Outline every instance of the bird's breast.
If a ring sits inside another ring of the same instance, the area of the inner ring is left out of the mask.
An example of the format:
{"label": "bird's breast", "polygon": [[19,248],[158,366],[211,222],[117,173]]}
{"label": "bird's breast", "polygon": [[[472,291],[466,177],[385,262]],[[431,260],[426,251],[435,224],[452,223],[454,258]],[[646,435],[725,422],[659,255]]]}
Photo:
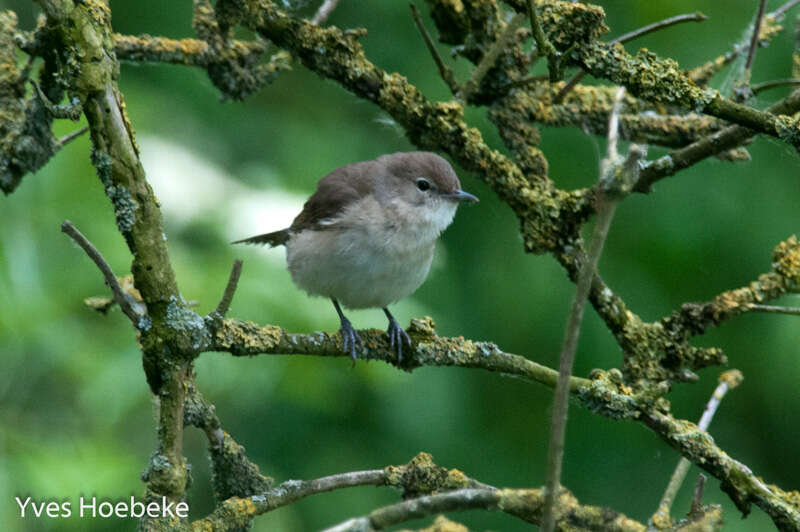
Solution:
{"label": "bird's breast", "polygon": [[347,307],[358,308],[384,307],[406,297],[415,291],[427,277],[434,254],[435,241],[421,245],[401,234],[387,231],[366,232],[359,228],[342,228],[317,231],[307,230],[292,236],[287,245],[287,263],[294,282],[310,294],[335,298]]}

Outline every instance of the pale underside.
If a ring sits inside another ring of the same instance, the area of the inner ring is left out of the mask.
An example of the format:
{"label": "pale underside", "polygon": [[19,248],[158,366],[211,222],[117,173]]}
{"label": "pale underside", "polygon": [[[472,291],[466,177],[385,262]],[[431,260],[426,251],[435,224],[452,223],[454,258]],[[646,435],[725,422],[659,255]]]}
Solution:
{"label": "pale underside", "polygon": [[385,307],[413,293],[423,283],[429,272],[434,253],[436,239],[451,222],[456,210],[455,202],[444,200],[437,201],[434,209],[429,204],[416,207],[405,204],[399,209],[398,203],[381,204],[370,195],[348,206],[341,216],[321,221],[316,229],[308,229],[292,234],[287,244],[287,263],[294,283],[311,295],[334,298],[347,307],[356,309]]}

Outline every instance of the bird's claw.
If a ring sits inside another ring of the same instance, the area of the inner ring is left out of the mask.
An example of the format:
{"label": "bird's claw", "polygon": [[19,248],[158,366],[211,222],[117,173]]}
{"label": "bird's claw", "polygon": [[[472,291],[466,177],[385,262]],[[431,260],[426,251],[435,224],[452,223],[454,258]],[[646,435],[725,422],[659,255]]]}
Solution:
{"label": "bird's claw", "polygon": [[341,322],[340,332],[342,337],[343,349],[345,352],[349,351],[351,359],[355,362],[357,358],[356,353],[356,345],[362,347],[363,343],[360,337],[349,321],[345,318]]}
{"label": "bird's claw", "polygon": [[411,344],[411,340],[406,332],[397,322],[392,316],[389,320],[389,326],[387,331],[390,341],[390,347],[397,347],[398,363],[402,362],[402,346],[404,341],[410,348]]}

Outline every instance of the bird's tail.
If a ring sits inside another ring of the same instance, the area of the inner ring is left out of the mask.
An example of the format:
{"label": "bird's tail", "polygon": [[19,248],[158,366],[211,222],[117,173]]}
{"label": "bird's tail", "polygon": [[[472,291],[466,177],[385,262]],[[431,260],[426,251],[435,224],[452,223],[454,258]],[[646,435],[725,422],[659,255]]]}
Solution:
{"label": "bird's tail", "polygon": [[232,242],[232,244],[238,244],[242,243],[247,244],[268,244],[273,247],[283,245],[288,241],[290,236],[288,228],[270,233],[263,234],[240,240]]}

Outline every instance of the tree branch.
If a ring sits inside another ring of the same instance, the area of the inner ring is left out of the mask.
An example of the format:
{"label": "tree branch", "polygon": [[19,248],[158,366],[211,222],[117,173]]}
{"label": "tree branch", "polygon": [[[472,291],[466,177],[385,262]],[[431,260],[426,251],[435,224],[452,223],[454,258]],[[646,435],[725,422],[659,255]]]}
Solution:
{"label": "tree branch", "polygon": [[[695,13],[679,15],[655,22],[617,37],[610,42],[610,44],[620,43],[624,43],[668,27],[685,22],[701,22],[709,18],[699,11]],[[586,71],[581,71],[572,78],[562,87],[554,98],[554,102],[558,103],[562,102],[566,95],[573,90],[586,74]]]}
{"label": "tree branch", "polygon": [[[597,216],[586,260],[580,270],[561,349],[559,375],[555,390],[550,439],[548,451],[547,470],[547,493],[542,528],[543,532],[551,532],[555,529],[556,499],[560,488],[560,484],[568,410],[569,382],[572,372],[584,311],[598,263],[616,208],[615,197],[606,197],[606,192],[601,188],[597,195]],[[620,164],[617,148],[618,119],[625,90],[621,88],[617,92],[614,107],[609,120],[608,154],[604,161],[599,182],[602,183],[608,173],[612,173]]]}
{"label": "tree branch", "polygon": [[147,316],[137,312],[130,301],[128,296],[121,287],[117,278],[114,274],[109,265],[102,255],[91,243],[69,220],[65,220],[61,226],[61,231],[71,237],[86,253],[93,262],[97,265],[104,277],[107,285],[111,288],[114,299],[118,304],[123,312],[137,329],[144,327],[150,320],[142,320]]}
{"label": "tree branch", "polygon": [[[746,142],[755,135],[753,130],[742,126],[729,126],[709,136],[702,138],[687,146],[673,151],[658,159],[647,163],[641,170],[639,181],[634,188],[634,192],[647,193],[655,182],[670,176],[707,158],[734,148]],[[767,111],[779,115],[790,115],[800,110],[800,89],[771,106]]]}
{"label": "tree branch", "polygon": [[[651,522],[661,528],[672,526],[672,521],[670,517],[670,511],[675,497],[681,486],[690,467],[690,462],[686,458],[681,457],[669,481],[655,514],[651,517]],[[743,379],[742,373],[737,370],[729,370],[720,375],[719,383],[705,409],[698,424],[698,430],[707,431],[717,409],[728,390],[737,387]],[[698,483],[699,496],[696,497],[697,503],[693,502],[693,509],[700,506],[703,483]]]}
{"label": "tree branch", "polygon": [[141,293],[151,324],[140,327],[140,341],[148,383],[159,401],[158,420],[158,446],[143,477],[147,481],[150,495],[163,495],[179,501],[185,492],[188,475],[182,452],[184,385],[191,358],[195,320],[186,320],[187,314],[197,316],[182,305],[174,274],[169,261],[159,207],[152,190],[146,181],[130,122],[126,114],[122,95],[118,92],[115,73],[117,68],[108,6],[104,2],[75,4],[58,0],[39,0],[46,14],[46,48],[60,50],[62,61],[74,62],[75,67],[63,72],[79,99],[90,128],[93,149],[92,162],[114,210],[118,227],[133,257],[131,269],[137,290]]}
{"label": "tree branch", "polygon": [[760,32],[765,12],[766,0],[761,0],[758,9],[750,43],[748,49],[748,53],[744,69],[745,73],[744,75],[746,83],[749,83],[751,72],[756,50],[758,45]]}
{"label": "tree branch", "polygon": [[322,24],[326,21],[337,6],[340,0],[324,0],[312,18],[311,22],[318,25]]}
{"label": "tree branch", "polygon": [[[363,517],[354,518],[326,529],[325,532],[370,532],[379,530],[411,520],[442,512],[460,511],[473,509],[498,510],[533,524],[540,524],[544,500],[544,489],[506,489],[498,490],[462,489],[453,491],[416,498],[375,510]],[[559,529],[580,532],[603,530],[615,531],[644,532],[646,526],[608,508],[580,505],[573,495],[566,490],[562,490],[559,495],[560,505],[564,510],[558,517],[557,522]]]}
{"label": "tree branch", "polygon": [[710,301],[702,303],[686,303],[679,310],[661,320],[661,325],[669,334],[692,335],[703,334],[709,327],[718,325],[724,321],[741,314],[751,311],[758,311],[761,303],[775,299],[785,294],[800,292],[800,243],[794,235],[776,246],[773,251],[771,272],[762,274],[754,281],[743,287],[723,292]]}
{"label": "tree branch", "polygon": [[[551,387],[556,386],[557,372],[518,355],[503,352],[495,344],[488,342],[477,342],[460,337],[454,338],[439,337],[435,333],[433,320],[429,318],[412,319],[407,331],[412,340],[412,345],[406,354],[404,350],[402,369],[410,371],[423,366],[451,366],[481,369],[519,377]],[[250,356],[262,354],[281,355],[298,354],[331,357],[349,357],[348,353],[343,350],[340,334],[330,335],[326,333],[302,334],[290,333],[276,326],[269,325],[260,327],[253,323],[230,319],[224,319],[207,347],[208,351],[227,352],[237,356]],[[396,365],[396,351],[391,349],[387,335],[383,331],[371,330],[358,331],[366,347],[361,357],[367,360],[380,360]],[[569,388],[574,394],[590,382],[586,379],[571,376]]]}
{"label": "tree branch", "polygon": [[448,469],[435,464],[430,454],[422,452],[415,457],[407,464],[399,466],[388,466],[382,469],[352,472],[333,475],[309,481],[289,480],[271,489],[245,498],[233,496],[222,502],[212,514],[191,524],[191,531],[221,531],[234,530],[249,523],[252,518],[295,502],[309,496],[345,488],[368,485],[393,487],[401,490],[405,497],[417,497],[441,491],[468,489],[475,489],[488,492],[495,492],[495,488],[469,478],[457,469]]}
{"label": "tree branch", "polygon": [[237,287],[242,268],[242,262],[240,259],[236,259],[232,268],[223,296],[216,309],[216,312],[221,316],[225,316],[230,306]]}
{"label": "tree branch", "polygon": [[789,86],[795,86],[800,85],[800,79],[794,78],[790,78],[786,79],[781,79],[764,82],[752,85],[751,89],[754,94],[757,94],[762,91],[771,89],[775,88],[779,88]]}
{"label": "tree branch", "polygon": [[503,31],[498,38],[484,55],[481,60],[473,71],[469,79],[462,86],[457,96],[462,102],[469,102],[472,95],[479,89],[481,82],[488,72],[495,64],[500,56],[505,50],[515,33],[524,18],[522,14],[517,14],[507,23]]}
{"label": "tree branch", "polygon": [[748,310],[759,312],[770,313],[784,314],[791,315],[800,315],[800,307],[788,307],[768,305],[752,304],[748,305]]}
{"label": "tree branch", "polygon": [[559,65],[560,59],[556,50],[545,34],[539,21],[534,0],[527,0],[527,9],[531,24],[532,31],[537,48],[537,52],[540,57],[547,57],[548,62],[549,78],[551,82],[557,81],[560,76],[560,67]]}
{"label": "tree branch", "polygon": [[[134,36],[134,35],[113,34],[115,54],[120,61],[143,62],[158,62],[171,64],[206,68],[223,59],[204,40],[188,38],[176,40],[164,37],[145,35]],[[237,61],[246,62],[251,62],[266,52],[268,48],[265,43],[256,41],[250,42],[236,40],[229,43],[229,57]]]}
{"label": "tree branch", "polygon": [[457,93],[459,88],[452,71],[442,60],[429,33],[426,29],[421,19],[415,4],[411,3],[410,8],[412,13],[412,17],[424,41],[441,77],[449,87],[452,93]]}
{"label": "tree branch", "polygon": [[790,116],[755,109],[725,98],[715,89],[700,89],[680,71],[674,61],[660,59],[650,51],[642,51],[635,57],[629,55],[620,47],[609,44],[592,43],[579,48],[578,58],[583,67],[596,77],[606,79],[624,86],[638,97],[651,101],[680,106],[684,108],[702,112],[780,139],[795,147],[800,147],[800,131],[796,120]]}
{"label": "tree branch", "polygon": [[754,503],[767,513],[780,530],[800,530],[800,507],[796,502],[796,493],[785,492],[776,486],[766,484],[746,466],[732,458],[715,444],[710,436],[692,423],[684,420],[677,420],[667,413],[652,411],[642,416],[642,422],[659,435],[663,440],[697,465],[722,481],[721,487],[731,498],[745,517]]}

